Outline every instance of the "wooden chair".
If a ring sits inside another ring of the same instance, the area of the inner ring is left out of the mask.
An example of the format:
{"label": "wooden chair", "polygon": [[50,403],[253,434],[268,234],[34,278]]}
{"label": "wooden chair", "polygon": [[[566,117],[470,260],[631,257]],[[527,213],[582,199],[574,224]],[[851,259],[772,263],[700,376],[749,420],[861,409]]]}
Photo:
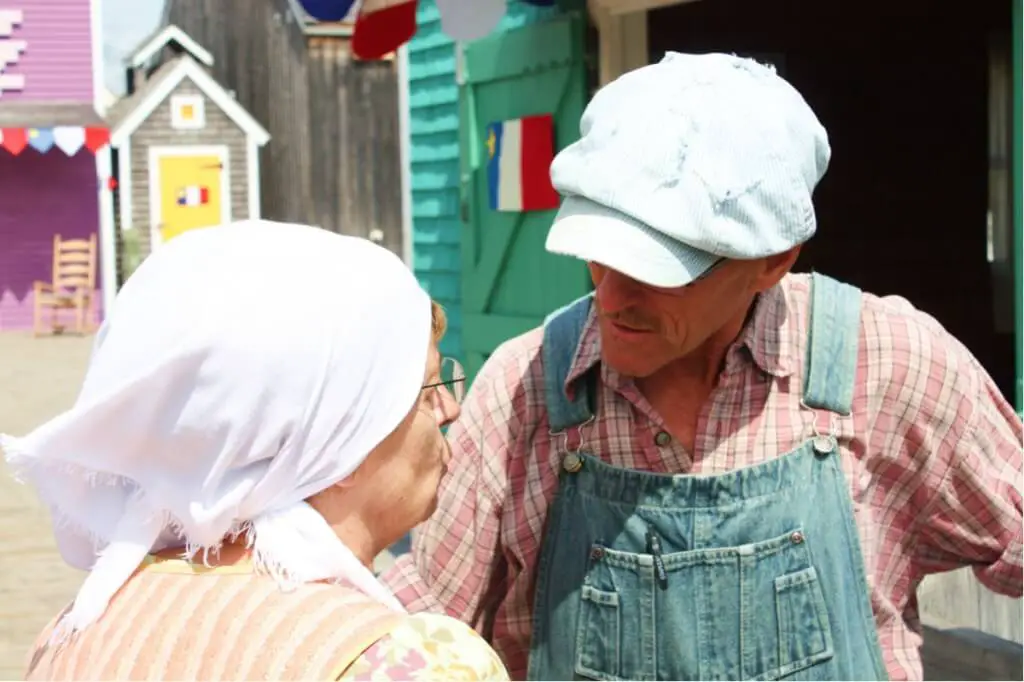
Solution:
{"label": "wooden chair", "polygon": [[43,317],[44,311],[49,310],[49,333],[64,332],[64,325],[58,323],[58,313],[66,309],[75,313],[75,330],[79,335],[92,331],[94,319],[97,260],[97,241],[95,233],[88,240],[82,239],[63,240],[59,234],[54,236],[52,282],[35,281],[34,286],[34,332],[37,337],[44,333]]}

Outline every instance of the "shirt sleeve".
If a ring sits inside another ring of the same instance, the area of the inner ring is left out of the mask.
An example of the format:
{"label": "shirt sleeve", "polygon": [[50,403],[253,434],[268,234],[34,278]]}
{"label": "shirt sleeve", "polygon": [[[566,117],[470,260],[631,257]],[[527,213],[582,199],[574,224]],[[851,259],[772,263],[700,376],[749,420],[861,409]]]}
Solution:
{"label": "shirt sleeve", "polygon": [[480,636],[465,624],[451,618],[434,614],[417,614],[408,618],[399,626],[368,648],[338,679],[343,680],[405,681],[416,680],[453,680],[469,682],[480,682],[488,680],[502,681],[509,680],[508,674],[496,653]]}
{"label": "shirt sleeve", "polygon": [[957,381],[978,387],[961,400],[967,404],[948,407],[968,415],[962,437],[950,444],[949,465],[921,520],[922,524],[915,559],[922,574],[942,572],[965,566],[971,566],[980,582],[995,592],[1014,597],[1022,596],[1022,467],[1022,429],[1021,420],[977,361],[971,357],[964,375]]}
{"label": "shirt sleeve", "polygon": [[448,440],[452,450],[452,462],[439,490],[438,507],[430,519],[414,531],[412,552],[398,558],[382,579],[409,610],[444,613],[476,626],[488,618],[498,577],[503,574],[503,560],[499,545],[502,485],[498,483],[506,466],[509,449],[512,445],[511,404],[495,397],[503,394],[504,371],[499,352],[495,352],[480,371],[467,396],[460,419],[449,428]]}

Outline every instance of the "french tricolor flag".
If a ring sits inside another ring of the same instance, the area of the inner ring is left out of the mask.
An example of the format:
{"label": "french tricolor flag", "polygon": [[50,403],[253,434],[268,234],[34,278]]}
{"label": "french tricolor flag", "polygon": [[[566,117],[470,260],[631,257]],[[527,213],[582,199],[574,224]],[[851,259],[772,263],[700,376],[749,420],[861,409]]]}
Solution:
{"label": "french tricolor flag", "polygon": [[207,187],[201,186],[187,186],[178,191],[177,204],[180,206],[195,206],[206,205],[209,200],[209,191]]}
{"label": "french tricolor flag", "polygon": [[488,154],[488,172],[489,207],[494,211],[517,212],[556,209],[559,204],[559,196],[550,182],[550,166],[554,156],[553,120],[551,114],[543,114],[488,124],[485,142]]}

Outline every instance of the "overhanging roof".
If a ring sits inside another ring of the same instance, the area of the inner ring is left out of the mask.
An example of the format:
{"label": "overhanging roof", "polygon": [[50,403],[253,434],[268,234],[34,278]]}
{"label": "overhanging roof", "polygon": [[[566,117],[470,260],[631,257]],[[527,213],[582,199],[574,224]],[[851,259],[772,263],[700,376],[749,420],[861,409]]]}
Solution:
{"label": "overhanging roof", "polygon": [[198,61],[208,66],[212,66],[214,62],[213,55],[175,25],[169,25],[158,29],[145,38],[140,44],[126,59],[128,66],[138,68],[147,62],[168,44],[177,43]]}
{"label": "overhanging roof", "polygon": [[269,132],[247,111],[194,60],[186,54],[164,64],[153,75],[136,93],[118,103],[110,114],[111,124],[111,146],[120,147],[173,91],[186,78],[190,79],[210,101],[219,108],[257,144],[263,146],[270,138]]}
{"label": "overhanging roof", "polygon": [[604,11],[613,16],[633,13],[634,12],[651,10],[674,5],[686,4],[697,0],[589,0],[592,4],[597,6]]}
{"label": "overhanging roof", "polygon": [[49,128],[62,126],[105,127],[105,123],[95,110],[92,104],[65,102],[0,102],[0,128]]}

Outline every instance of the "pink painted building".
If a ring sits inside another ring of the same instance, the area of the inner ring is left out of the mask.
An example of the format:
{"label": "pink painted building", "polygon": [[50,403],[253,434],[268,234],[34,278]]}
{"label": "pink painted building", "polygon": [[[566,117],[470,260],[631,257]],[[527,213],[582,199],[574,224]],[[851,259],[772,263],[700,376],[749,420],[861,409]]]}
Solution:
{"label": "pink painted building", "polygon": [[97,234],[100,260],[94,323],[98,324],[110,292],[101,289],[115,286],[109,275],[113,261],[113,224],[105,205],[109,200],[109,133],[97,109],[102,76],[98,0],[0,0],[0,331],[31,328],[34,304],[32,291],[34,281],[51,282],[54,235],[84,239]]}

